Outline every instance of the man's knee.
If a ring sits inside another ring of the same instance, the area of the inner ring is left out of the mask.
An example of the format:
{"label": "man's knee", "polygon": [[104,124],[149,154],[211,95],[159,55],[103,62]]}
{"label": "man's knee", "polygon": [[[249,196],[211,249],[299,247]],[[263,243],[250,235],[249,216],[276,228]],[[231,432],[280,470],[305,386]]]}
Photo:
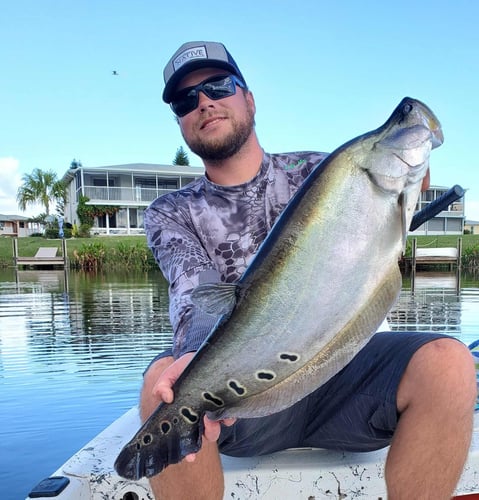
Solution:
{"label": "man's knee", "polygon": [[453,392],[456,403],[472,407],[477,397],[477,389],[474,362],[469,350],[463,343],[451,338],[443,338],[431,341],[418,349],[411,359],[399,386],[398,395],[398,407],[400,411],[407,407],[413,397],[424,398],[427,394],[436,399],[442,395],[449,398]]}

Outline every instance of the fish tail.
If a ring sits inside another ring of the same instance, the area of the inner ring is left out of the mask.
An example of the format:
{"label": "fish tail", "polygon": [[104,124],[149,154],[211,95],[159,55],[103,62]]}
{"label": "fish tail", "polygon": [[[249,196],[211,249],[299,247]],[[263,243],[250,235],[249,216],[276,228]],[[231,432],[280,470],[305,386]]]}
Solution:
{"label": "fish tail", "polygon": [[143,477],[150,477],[159,473],[169,465],[178,463],[189,454],[198,452],[201,447],[204,427],[203,420],[203,415],[197,414],[188,409],[175,407],[175,405],[161,404],[133,437],[122,449],[115,462],[114,467],[118,474],[126,479],[137,480]]}

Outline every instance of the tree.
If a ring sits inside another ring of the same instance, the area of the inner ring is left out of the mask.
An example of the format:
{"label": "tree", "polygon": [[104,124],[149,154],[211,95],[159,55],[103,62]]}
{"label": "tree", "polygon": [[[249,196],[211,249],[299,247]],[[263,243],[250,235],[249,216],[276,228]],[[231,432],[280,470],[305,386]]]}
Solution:
{"label": "tree", "polygon": [[19,188],[17,192],[17,202],[20,209],[24,211],[28,205],[32,205],[41,204],[45,209],[47,218],[50,214],[50,204],[57,202],[65,202],[67,190],[65,184],[57,178],[57,174],[52,171],[46,171],[36,168],[29,174],[24,174],[22,178],[23,183]]}
{"label": "tree", "polygon": [[189,161],[188,156],[186,152],[182,146],[181,146],[177,149],[175,157],[173,161],[173,165],[182,166],[184,166],[189,165]]}

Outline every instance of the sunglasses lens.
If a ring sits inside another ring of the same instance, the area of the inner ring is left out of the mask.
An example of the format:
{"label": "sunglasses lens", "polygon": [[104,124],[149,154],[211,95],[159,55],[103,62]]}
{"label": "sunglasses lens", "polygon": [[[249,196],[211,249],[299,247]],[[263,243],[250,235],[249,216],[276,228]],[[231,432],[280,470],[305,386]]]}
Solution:
{"label": "sunglasses lens", "polygon": [[201,90],[209,99],[218,100],[234,95],[236,91],[236,83],[243,88],[244,84],[232,76],[215,77],[208,79],[193,87],[189,87],[178,92],[174,97],[171,103],[172,111],[179,117],[184,116],[194,110],[198,105],[199,100],[198,95]]}
{"label": "sunglasses lens", "polygon": [[234,95],[235,93],[235,86],[233,81],[231,77],[227,77],[221,79],[204,83],[202,90],[208,97],[214,100],[217,100]]}
{"label": "sunglasses lens", "polygon": [[184,116],[194,110],[198,105],[198,91],[194,88],[189,88],[179,92],[177,94],[172,101],[171,104],[172,109],[175,114],[180,117]]}

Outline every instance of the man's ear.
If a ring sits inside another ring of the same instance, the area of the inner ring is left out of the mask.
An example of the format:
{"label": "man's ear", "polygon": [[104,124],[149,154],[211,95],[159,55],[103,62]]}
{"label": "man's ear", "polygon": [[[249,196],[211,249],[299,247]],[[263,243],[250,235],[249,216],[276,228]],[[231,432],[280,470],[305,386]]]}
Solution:
{"label": "man's ear", "polygon": [[256,109],[254,97],[251,91],[247,90],[245,93],[245,97],[248,103],[251,107],[253,110],[254,114],[256,113]]}

